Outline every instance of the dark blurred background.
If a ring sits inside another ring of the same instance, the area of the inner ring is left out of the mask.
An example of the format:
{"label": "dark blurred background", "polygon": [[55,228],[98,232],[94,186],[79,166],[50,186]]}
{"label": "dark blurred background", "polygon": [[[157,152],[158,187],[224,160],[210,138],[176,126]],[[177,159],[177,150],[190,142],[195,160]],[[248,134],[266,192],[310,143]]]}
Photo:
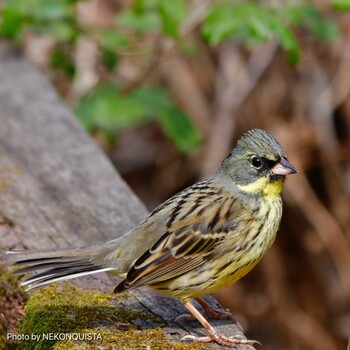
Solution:
{"label": "dark blurred background", "polygon": [[276,243],[255,270],[239,282],[215,295],[223,305],[233,310],[249,337],[261,341],[265,349],[310,350],[346,349],[350,331],[350,0],[281,1],[135,0],[98,0],[90,1],[68,0],[2,0],[0,4],[0,37],[20,47],[28,58],[46,72],[86,129],[104,149],[120,173],[150,210],[178,191],[213,172],[234,145],[238,137],[247,129],[259,127],[270,131],[284,147],[291,162],[300,170],[299,174],[287,179],[284,194],[284,217]]}

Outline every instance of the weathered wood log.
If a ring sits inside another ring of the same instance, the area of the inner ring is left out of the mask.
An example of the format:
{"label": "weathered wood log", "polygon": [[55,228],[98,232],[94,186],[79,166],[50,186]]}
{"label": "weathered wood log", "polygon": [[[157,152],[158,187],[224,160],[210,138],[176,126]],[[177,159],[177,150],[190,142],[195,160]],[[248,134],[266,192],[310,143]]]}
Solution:
{"label": "weathered wood log", "polygon": [[[82,129],[67,106],[61,100],[45,76],[28,62],[17,51],[0,42],[0,249],[54,250],[58,248],[79,247],[108,240],[123,234],[146,216],[147,210],[120,177],[104,154]],[[120,306],[156,316],[139,320],[132,325],[142,330],[160,327],[165,337],[175,342],[187,334],[206,335],[205,330],[196,322],[188,322],[183,319],[176,321],[177,317],[186,312],[179,301],[160,296],[146,287],[131,292],[128,298],[112,301]],[[116,279],[104,273],[80,278],[73,281],[75,285],[82,289],[95,288],[110,294],[116,283]],[[213,321],[214,325],[225,334],[244,337],[236,325],[228,321]],[[110,327],[101,320],[95,324],[95,332]],[[212,349],[222,348],[216,344],[207,344],[205,348]],[[238,346],[239,349],[252,350],[252,346]],[[208,298],[212,304],[217,302],[212,298]],[[112,329],[118,333],[118,324]],[[121,329],[125,332],[125,324]]]}

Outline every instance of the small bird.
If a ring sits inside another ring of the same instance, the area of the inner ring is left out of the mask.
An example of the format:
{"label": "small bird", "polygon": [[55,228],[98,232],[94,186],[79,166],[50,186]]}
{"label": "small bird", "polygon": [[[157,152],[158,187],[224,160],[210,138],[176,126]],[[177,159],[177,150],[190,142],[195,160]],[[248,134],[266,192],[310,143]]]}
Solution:
{"label": "small bird", "polygon": [[297,172],[296,168],[288,162],[287,156],[278,142],[266,131],[259,129],[252,129],[241,137],[232,151],[223,161],[220,167],[214,175],[187,188],[172,197],[155,209],[147,218],[121,237],[100,245],[84,248],[46,253],[28,258],[18,257],[14,265],[22,267],[15,273],[36,272],[22,283],[28,289],[34,289],[54,282],[105,271],[112,273],[122,279],[113,292],[117,293],[143,286],[150,286],[162,294],[180,299],[184,306],[208,331],[208,336],[202,337],[187,336],[187,338],[203,342],[215,341],[221,345],[254,344],[254,340],[225,336],[215,329],[197,309],[192,302],[194,298],[203,306],[205,313],[218,318],[231,319],[230,312],[214,309],[200,297],[205,294],[214,292],[237,281],[249,272],[259,261],[274,241],[282,217],[282,203],[281,196],[285,176]]}

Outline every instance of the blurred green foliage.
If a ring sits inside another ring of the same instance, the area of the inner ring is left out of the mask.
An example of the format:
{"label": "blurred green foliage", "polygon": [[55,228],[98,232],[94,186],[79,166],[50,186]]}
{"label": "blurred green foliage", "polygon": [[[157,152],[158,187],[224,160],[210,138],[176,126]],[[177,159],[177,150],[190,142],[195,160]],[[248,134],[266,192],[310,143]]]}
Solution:
{"label": "blurred green foliage", "polygon": [[[77,0],[0,0],[0,35],[20,44],[28,32],[38,35],[48,36],[55,40],[55,46],[52,51],[51,62],[53,68],[64,72],[68,79],[75,79],[74,46],[79,38],[87,37],[97,42],[104,73],[100,78],[99,85],[82,98],[77,108],[78,117],[89,130],[99,130],[112,138],[122,129],[154,121],[160,123],[164,133],[180,151],[186,153],[194,151],[200,142],[200,135],[186,114],[177,107],[163,86],[135,87],[129,94],[122,94],[120,86],[124,83],[119,77],[114,78],[121,56],[127,52],[144,56],[146,62],[155,49],[146,39],[149,35],[155,35],[159,38],[168,37],[176,41],[183,55],[188,47],[193,55],[200,51],[193,42],[186,43],[186,37],[182,37],[181,27],[191,14],[193,3],[185,0],[136,0],[128,7],[116,13],[114,26],[96,28],[81,23],[76,7]],[[291,64],[295,64],[300,60],[301,52],[298,35],[301,31],[316,40],[332,40],[337,36],[338,28],[331,14],[326,15],[309,2],[278,6],[264,5],[254,1],[240,1],[221,0],[212,3],[207,10],[207,14],[198,26],[198,32],[207,43],[214,46],[233,38],[249,48],[275,38],[286,52]],[[349,0],[330,0],[334,10],[350,10]],[[110,84],[111,79],[117,83]]]}
{"label": "blurred green foliage", "polygon": [[121,129],[144,124],[152,120],[157,120],[160,124],[165,134],[181,152],[188,153],[194,150],[198,145],[200,140],[200,136],[198,132],[184,113],[174,105],[166,92],[159,88],[152,88],[143,87],[134,89],[130,94],[123,94],[116,85],[108,84],[104,84],[93,89],[86,97],[82,99],[77,109],[77,114],[83,125],[90,131],[101,130],[111,137],[118,133]]}
{"label": "blurred green foliage", "polygon": [[298,28],[305,28],[318,39],[323,40],[329,40],[335,38],[337,34],[337,28],[335,22],[325,17],[314,7],[308,4],[296,4],[279,7],[270,7],[251,2],[238,3],[238,2],[225,1],[217,4],[211,8],[202,28],[202,33],[209,43],[216,45],[234,36],[244,43],[250,46],[268,41],[272,38],[276,38],[279,42],[282,48],[288,53],[290,63],[295,64],[300,60],[300,48],[294,32]]}
{"label": "blurred green foliage", "polygon": [[332,7],[339,11],[346,11],[350,10],[350,1],[348,0],[331,0]]}
{"label": "blurred green foliage", "polygon": [[1,3],[1,15],[0,34],[5,37],[18,41],[22,39],[25,32],[30,31],[36,34],[50,36],[57,40],[62,42],[73,41],[79,33],[77,26],[77,20],[75,12],[72,5],[74,1],[70,0],[3,0]]}

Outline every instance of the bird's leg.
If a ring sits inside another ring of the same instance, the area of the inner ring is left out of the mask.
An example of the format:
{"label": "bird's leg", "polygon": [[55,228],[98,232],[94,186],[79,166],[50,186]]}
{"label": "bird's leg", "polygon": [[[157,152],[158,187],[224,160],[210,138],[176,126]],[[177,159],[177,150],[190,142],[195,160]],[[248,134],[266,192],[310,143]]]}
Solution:
{"label": "bird's leg", "polygon": [[[242,328],[235,319],[232,313],[229,311],[221,309],[222,310],[213,308],[210,304],[203,299],[199,297],[194,299],[203,307],[204,311],[203,316],[206,317],[210,317],[215,319],[228,320],[232,320],[240,327],[238,328]],[[186,316],[187,321],[194,321],[197,319],[192,315],[182,315],[181,318],[185,316]]]}
{"label": "bird's leg", "polygon": [[[203,299],[199,297],[194,299],[203,307],[204,311],[203,317],[210,317],[215,319],[226,320],[232,320],[243,333],[243,328],[239,322],[235,319],[233,314],[230,311],[221,309],[217,309],[213,308],[210,304]],[[192,314],[190,315],[182,315],[177,318],[178,319],[185,317],[187,321],[191,322],[196,320],[196,319]]]}
{"label": "bird's leg", "polygon": [[209,336],[203,337],[197,337],[190,335],[183,337],[182,340],[192,340],[202,342],[209,342],[214,341],[221,345],[226,346],[241,344],[245,344],[252,345],[259,342],[252,340],[245,339],[237,337],[227,337],[222,334],[214,328],[194,306],[190,301],[183,302],[183,304],[190,313],[205,327],[209,334]]}
{"label": "bird's leg", "polygon": [[222,309],[217,309],[213,308],[210,304],[203,299],[199,297],[194,299],[202,306],[204,310],[204,314],[202,315],[206,316],[211,317],[215,319],[228,320],[233,320],[237,322],[234,317],[232,313],[230,311]]}

